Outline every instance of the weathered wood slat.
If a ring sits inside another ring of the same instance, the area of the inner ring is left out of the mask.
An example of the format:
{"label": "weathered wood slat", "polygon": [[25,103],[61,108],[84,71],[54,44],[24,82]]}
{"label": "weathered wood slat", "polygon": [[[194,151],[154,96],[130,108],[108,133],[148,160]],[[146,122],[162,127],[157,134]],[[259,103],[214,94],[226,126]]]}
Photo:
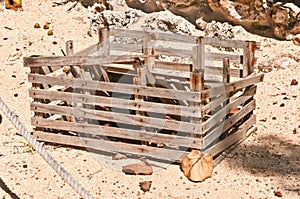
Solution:
{"label": "weathered wood slat", "polygon": [[127,37],[132,38],[143,39],[144,37],[144,31],[133,30],[125,29],[127,30],[121,29],[110,29],[109,32],[110,36],[115,36],[124,37],[129,38]]}
{"label": "weathered wood slat", "polygon": [[221,141],[209,148],[204,151],[204,152],[208,152],[212,154],[212,156],[216,156],[217,155],[232,145],[245,137],[247,137],[253,131],[247,131],[255,124],[256,118],[255,120],[255,115],[251,115],[253,116],[251,117],[240,126],[238,131],[234,133],[228,137]]}
{"label": "weathered wood slat", "polygon": [[202,141],[194,137],[188,137],[177,135],[172,135],[142,131],[137,130],[120,128],[116,127],[104,126],[92,124],[80,123],[69,122],[56,120],[50,120],[36,117],[32,119],[32,125],[45,128],[50,128],[65,131],[75,132],[79,133],[88,137],[93,136],[98,136],[106,138],[107,137],[115,137],[134,140],[140,141],[144,141],[158,143],[162,143],[168,146],[176,147],[180,146],[185,147],[190,147],[197,148],[201,149],[202,145]]}
{"label": "weathered wood slat", "polygon": [[58,85],[70,87],[75,88],[89,89],[100,90],[115,92],[119,93],[132,94],[132,95],[136,94],[145,96],[149,96],[162,98],[175,99],[198,102],[200,98],[200,93],[198,92],[176,91],[168,89],[152,87],[142,87],[135,85],[116,83],[111,82],[109,83],[100,81],[96,81],[79,79],[71,79],[56,77],[49,77],[41,75],[33,74],[28,74],[28,80],[33,83],[46,83],[52,85]]}
{"label": "weathered wood slat", "polygon": [[133,154],[138,156],[149,157],[153,158],[157,160],[158,159],[173,162],[177,162],[188,152],[178,150],[174,150],[170,149],[153,147],[143,145],[139,145],[103,140],[73,136],[64,135],[48,133],[40,132],[35,132],[34,135],[37,139],[45,142],[49,142],[67,145],[89,148],[107,152],[116,153],[118,152],[128,154]]}
{"label": "weathered wood slat", "polygon": [[185,132],[195,134],[201,133],[201,129],[199,124],[196,124],[174,120],[163,119],[151,117],[142,116],[138,115],[130,115],[128,110],[128,114],[121,113],[117,112],[111,112],[96,110],[94,110],[83,108],[67,107],[36,103],[31,103],[31,109],[36,112],[40,112],[54,114],[60,114],[64,115],[73,116],[77,118],[91,119],[96,120],[108,121],[125,124],[137,125],[155,128],[171,130],[181,132]]}
{"label": "weathered wood slat", "polygon": [[222,47],[226,47],[239,48],[243,48],[244,44],[245,41],[241,40],[231,40],[216,38],[209,37],[205,37],[203,40],[205,45],[217,46]]}
{"label": "weathered wood slat", "polygon": [[228,57],[230,58],[230,62],[233,63],[238,63],[238,64],[242,63],[242,56],[240,55],[231,54],[227,53],[217,53],[205,52],[205,60],[221,61],[224,59],[222,58]]}
{"label": "weathered wood slat", "polygon": [[127,44],[117,43],[111,42],[110,45],[110,50],[122,51],[126,52],[127,55],[130,52],[142,53],[143,49],[143,46],[141,45],[131,44]]}
{"label": "weathered wood slat", "polygon": [[[185,72],[189,72],[190,70],[190,64],[181,63],[177,63],[160,61],[155,61],[155,65],[157,69],[164,69],[177,70]],[[206,66],[208,65],[204,66],[205,74],[214,75],[222,75],[222,67],[212,66]],[[230,76],[235,77],[241,77],[242,75],[242,69],[234,68],[230,68]]]}
{"label": "weathered wood slat", "polygon": [[159,103],[151,102],[137,102],[133,100],[121,99],[112,97],[94,96],[76,93],[72,93],[55,91],[47,91],[35,89],[29,89],[29,96],[35,99],[47,99],[52,101],[57,100],[65,101],[71,104],[74,102],[97,105],[104,107],[112,107],[130,110],[142,111],[159,113],[169,115],[177,115],[179,116],[183,115],[187,115],[192,117],[196,117],[200,114],[198,109],[185,106],[176,105]]}
{"label": "weathered wood slat", "polygon": [[[211,101],[207,105],[206,104],[203,108],[204,113],[207,114],[211,111],[215,109],[220,106],[220,104],[224,103],[226,101],[233,96],[232,95],[231,93],[228,93],[227,98],[224,92],[223,94],[219,96],[215,99]],[[244,93],[243,94],[242,96],[254,96],[256,92],[256,88],[257,88],[256,86],[252,86],[251,88]]]}
{"label": "weathered wood slat", "polygon": [[[208,130],[217,124],[223,119],[226,117],[229,112],[238,106],[242,104],[254,96],[251,95],[249,96],[242,96],[233,101],[225,106],[217,112],[212,115],[214,116],[211,117],[206,121],[202,124],[203,128],[203,133],[207,132]],[[255,105],[255,101],[251,103],[254,103]]]}
{"label": "weathered wood slat", "polygon": [[[53,67],[54,66],[61,66],[65,65],[72,66],[77,66],[81,67],[88,66],[102,66],[102,65],[116,62],[120,61],[129,60],[133,62],[137,55],[111,55],[109,56],[66,56],[64,57],[60,56],[38,57],[24,57],[23,61],[25,67],[29,67],[33,68],[34,67],[49,66]],[[138,58],[142,59],[146,56],[140,55],[138,55]]]}
{"label": "weathered wood slat", "polygon": [[202,99],[213,98],[211,97],[216,97],[223,93],[228,93],[233,92],[260,82],[263,81],[264,75],[265,74],[260,73],[258,74],[254,73],[248,77],[242,79],[234,82],[229,83],[224,86],[221,86],[205,90],[201,92],[202,96]]}
{"label": "weathered wood slat", "polygon": [[186,50],[175,48],[167,48],[159,47],[155,47],[155,55],[161,55],[172,56],[183,57],[181,58],[188,57],[186,58],[192,57],[192,50]]}
{"label": "weathered wood slat", "polygon": [[[197,39],[197,37],[186,35],[182,35],[174,34],[159,32],[149,32],[150,35],[152,35],[152,39],[157,40],[170,41],[175,42],[179,42],[195,44]],[[143,39],[144,33],[144,31],[131,30],[127,30],[125,31],[121,29],[112,29],[111,28],[110,33],[112,36],[120,36],[125,37],[138,38]]]}
{"label": "weathered wood slat", "polygon": [[225,132],[248,114],[255,109],[255,103],[249,103],[239,111],[224,121],[220,122],[217,127],[212,130],[209,132],[207,134],[204,138],[203,143],[203,147],[205,148],[208,146],[217,139]]}

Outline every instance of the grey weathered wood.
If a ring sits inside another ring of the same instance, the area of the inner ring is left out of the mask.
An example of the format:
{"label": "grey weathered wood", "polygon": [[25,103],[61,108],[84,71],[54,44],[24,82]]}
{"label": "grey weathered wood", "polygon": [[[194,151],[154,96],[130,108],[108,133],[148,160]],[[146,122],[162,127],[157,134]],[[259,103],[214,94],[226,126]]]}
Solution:
{"label": "grey weathered wood", "polygon": [[71,104],[73,100],[79,102],[88,104],[92,104],[104,107],[112,107],[130,110],[133,110],[159,113],[163,114],[176,115],[180,116],[181,115],[186,115],[190,116],[195,117],[199,116],[199,111],[198,109],[186,106],[150,102],[145,101],[137,102],[133,100],[120,99],[112,97],[96,96],[92,96],[83,94],[75,93],[64,92],[54,91],[48,91],[37,89],[29,89],[29,96],[35,99],[47,99],[53,101],[58,100],[65,101]]}
{"label": "grey weathered wood", "polygon": [[47,133],[41,132],[35,132],[34,135],[37,139],[46,142],[52,142],[60,144],[89,148],[107,152],[111,152],[114,153],[119,152],[127,154],[133,154],[138,156],[147,157],[151,157],[151,158],[174,162],[178,162],[183,156],[187,154],[187,152],[183,151],[169,149],[163,148],[152,147],[143,145],[138,145],[112,141],[81,137],[64,135]]}
{"label": "grey weathered wood", "polygon": [[203,147],[205,148],[215,141],[216,140],[225,132],[235,125],[236,123],[242,119],[252,111],[255,109],[255,104],[253,100],[252,102],[248,104],[239,111],[236,113],[232,115],[232,116],[221,122],[213,129],[207,133],[203,140]]}
{"label": "grey weathered wood", "polygon": [[179,146],[188,147],[192,146],[200,149],[202,145],[201,144],[201,140],[193,137],[188,137],[176,135],[171,135],[159,133],[155,133],[146,131],[141,131],[137,130],[106,126],[97,125],[93,124],[68,122],[56,120],[50,120],[36,117],[32,119],[32,125],[45,128],[50,128],[59,130],[63,131],[67,131],[76,132],[87,137],[95,136],[99,136],[104,138],[111,137],[115,137],[133,140],[152,142],[157,142],[166,144],[168,146],[178,147]]}
{"label": "grey weathered wood", "polygon": [[250,132],[247,132],[248,129],[255,124],[255,115],[254,115],[251,117],[240,126],[238,131],[234,133],[218,143],[207,149],[203,152],[208,152],[212,154],[212,156],[215,156],[223,151],[227,148],[229,147],[243,138],[248,136]]}
{"label": "grey weathered wood", "polygon": [[[226,96],[226,93],[223,93],[215,99],[211,100],[210,103],[206,104],[203,108],[203,111],[205,115],[212,111],[218,107],[224,102],[228,100],[228,99],[232,97],[232,93],[231,93]],[[254,96],[256,92],[256,86],[252,86],[248,91],[244,92],[242,96]]]}
{"label": "grey weathered wood", "polygon": [[243,77],[246,77],[253,73],[254,71],[255,58],[256,42],[248,41],[244,43],[243,64]]}
{"label": "grey weathered wood", "polygon": [[131,53],[142,53],[143,50],[142,45],[133,44],[129,43],[131,44],[127,44],[117,43],[111,42],[110,45],[110,50],[113,51],[122,51],[124,55],[126,52],[126,54]]}
{"label": "grey weathered wood", "polygon": [[115,112],[110,112],[98,110],[88,109],[87,108],[67,107],[52,105],[36,103],[31,103],[31,109],[36,112],[41,112],[53,114],[73,115],[78,118],[107,121],[116,122],[127,124],[143,126],[176,131],[181,132],[185,132],[193,134],[197,134],[201,133],[201,129],[199,124],[193,124],[193,123],[174,120],[170,120],[151,117],[142,116],[138,115],[132,115],[123,113]]}
{"label": "grey weathered wood", "polygon": [[105,28],[99,28],[98,32],[99,40],[98,50],[102,52],[99,53],[104,56],[108,56],[110,53],[110,44],[109,37],[110,35],[109,30],[106,26]]}
{"label": "grey weathered wood", "polygon": [[[148,32],[152,34],[153,34],[154,38],[153,39],[157,40],[170,41],[175,42],[179,42],[195,44],[197,39],[197,37],[196,37],[185,35],[171,34],[159,32]],[[125,31],[121,29],[111,29],[111,35],[118,36],[127,37],[138,38],[143,39],[143,33],[146,31],[128,30]]]}
{"label": "grey weathered wood", "polygon": [[245,47],[243,45],[244,41],[240,40],[231,40],[216,38],[209,37],[205,37],[204,40],[204,44],[207,45],[222,47],[228,47],[237,48],[241,48]]}
{"label": "grey weathered wood", "polygon": [[226,53],[216,53],[206,52],[205,57],[206,60],[218,61],[222,61],[224,57],[228,57],[231,61],[233,63],[241,64],[242,63],[242,59],[243,59],[241,55],[238,55]]}
{"label": "grey weathered wood", "polygon": [[[112,56],[113,55],[109,56],[66,56],[64,57],[60,56],[40,57],[26,57],[23,59],[25,67],[29,67],[34,68],[32,67],[51,66],[61,66],[66,64],[66,63],[70,66],[77,66],[82,67],[94,65],[92,66],[99,66],[120,61],[128,60],[132,62],[136,59],[136,55],[118,55]],[[138,58],[143,59],[144,57],[143,55],[139,55]]]}
{"label": "grey weathered wood", "polygon": [[223,81],[225,84],[230,82],[230,61],[229,57],[225,57],[224,59],[223,57]]}
{"label": "grey weathered wood", "polygon": [[254,74],[250,76],[234,82],[229,83],[224,86],[217,87],[205,90],[201,92],[202,96],[202,99],[210,98],[215,97],[223,93],[228,93],[233,92],[260,82],[263,81],[264,76],[265,75],[261,73],[259,74]]}
{"label": "grey weathered wood", "polygon": [[[211,117],[206,121],[202,124],[203,132],[204,133],[217,124],[226,117],[229,112],[234,109],[238,106],[242,104],[252,97],[253,96],[242,96],[231,102],[218,111],[219,112],[214,113],[212,117]],[[255,103],[254,101],[253,103]]]}
{"label": "grey weathered wood", "polygon": [[177,91],[162,88],[146,87],[141,87],[134,85],[110,82],[111,83],[97,81],[87,80],[75,79],[71,79],[56,77],[49,77],[41,75],[29,74],[28,80],[33,83],[46,83],[52,85],[59,85],[66,86],[74,88],[92,89],[103,90],[114,92],[124,93],[133,95],[136,94],[155,97],[173,99],[177,99],[189,101],[195,101],[197,102],[201,94],[197,92]]}

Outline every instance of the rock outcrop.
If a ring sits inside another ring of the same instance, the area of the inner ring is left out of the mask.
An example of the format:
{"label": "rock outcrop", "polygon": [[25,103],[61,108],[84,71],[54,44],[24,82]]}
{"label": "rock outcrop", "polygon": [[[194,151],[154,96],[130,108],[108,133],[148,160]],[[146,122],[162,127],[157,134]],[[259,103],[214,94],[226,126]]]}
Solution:
{"label": "rock outcrop", "polygon": [[145,12],[156,12],[164,10],[168,10],[175,14],[183,17],[195,25],[200,29],[205,29],[206,22],[210,22],[213,20],[221,22],[228,22],[235,25],[240,25],[250,32],[269,37],[274,37],[280,39],[293,39],[292,35],[296,35],[300,33],[300,11],[299,7],[300,1],[296,0],[277,1],[273,0],[222,0],[171,0],[126,0],[126,2],[129,7],[141,10]]}

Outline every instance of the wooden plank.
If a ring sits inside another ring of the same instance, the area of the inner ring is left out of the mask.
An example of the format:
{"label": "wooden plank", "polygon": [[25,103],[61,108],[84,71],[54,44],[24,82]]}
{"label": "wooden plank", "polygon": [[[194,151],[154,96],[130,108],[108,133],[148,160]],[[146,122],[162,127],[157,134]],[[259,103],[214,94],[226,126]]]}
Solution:
{"label": "wooden plank", "polygon": [[231,135],[220,142],[209,148],[204,151],[204,152],[208,152],[214,156],[218,155],[220,153],[229,147],[243,138],[248,136],[249,134],[249,132],[247,132],[248,129],[255,124],[255,115],[254,115],[251,117],[240,126],[239,130]]}
{"label": "wooden plank", "polygon": [[201,92],[203,101],[205,99],[219,96],[220,94],[233,92],[241,89],[246,87],[260,82],[263,81],[264,75],[265,74],[259,73],[260,74],[252,73],[254,74],[250,76],[234,82],[229,83],[224,86],[221,86],[205,90]]}
{"label": "wooden plank", "polygon": [[236,148],[244,141],[246,140],[244,139],[247,139],[249,135],[250,135],[257,130],[257,127],[255,126],[253,126],[249,128],[246,133],[246,136],[241,139],[237,142],[232,145],[226,149],[221,153],[214,159],[214,163],[215,167],[219,165],[219,164],[223,159],[227,157],[228,154]]}
{"label": "wooden plank", "polygon": [[34,135],[39,140],[46,142],[50,142],[60,144],[75,146],[80,147],[84,147],[97,150],[114,153],[118,153],[133,154],[138,156],[147,157],[153,158],[157,160],[163,160],[173,162],[178,162],[183,156],[187,154],[187,152],[178,150],[174,150],[170,149],[153,147],[142,145],[129,144],[125,143],[105,140],[96,139],[73,136],[64,135],[48,133],[40,132],[35,132]]}
{"label": "wooden plank", "polygon": [[46,83],[52,85],[58,85],[65,86],[73,88],[77,88],[92,89],[103,90],[112,92],[116,92],[128,94],[133,94],[131,95],[137,94],[146,96],[150,96],[162,98],[175,99],[190,101],[198,101],[200,97],[200,93],[197,92],[177,91],[162,88],[146,87],[142,87],[134,85],[118,83],[109,82],[104,82],[88,80],[75,79],[71,79],[56,77],[49,77],[42,75],[33,74],[29,74],[28,78],[29,82],[36,83]]}
{"label": "wooden plank", "polygon": [[163,55],[170,56],[183,57],[181,58],[188,57],[186,58],[192,57],[192,50],[186,50],[175,48],[167,48],[159,47],[155,47],[155,55]]}
{"label": "wooden plank", "polygon": [[163,143],[167,146],[171,146],[176,147],[180,146],[185,147],[190,147],[201,148],[201,140],[193,137],[186,137],[177,135],[173,135],[143,131],[114,127],[97,125],[93,124],[80,123],[76,123],[58,120],[51,120],[35,117],[37,118],[32,118],[32,125],[40,127],[49,128],[65,131],[75,132],[79,133],[88,137],[93,136],[99,136],[103,138],[111,137],[142,141],[161,143]]}
{"label": "wooden plank", "polygon": [[97,120],[108,121],[125,124],[145,126],[154,128],[171,130],[181,132],[186,132],[192,134],[197,134],[201,133],[201,129],[199,124],[195,124],[181,121],[156,118],[137,115],[133,115],[116,112],[111,112],[89,109],[83,108],[58,106],[38,103],[31,103],[31,108],[34,112],[38,112],[54,114],[58,114],[74,116],[74,117],[79,118]]}
{"label": "wooden plank", "polygon": [[[189,72],[190,70],[190,64],[180,63],[167,62],[161,61],[157,61],[156,59],[155,64],[155,65],[157,69],[166,69],[177,70],[185,72]],[[204,66],[205,74],[214,75],[222,75],[222,67],[210,66],[206,65]],[[230,75],[233,77],[241,77],[242,71],[244,70],[237,68],[230,68]],[[185,76],[187,76],[186,74]]]}
{"label": "wooden plank", "polygon": [[243,59],[241,55],[238,55],[226,53],[218,53],[206,52],[205,55],[205,60],[220,61],[222,61],[224,57],[228,57],[231,61],[233,63],[238,63],[238,64],[242,63],[242,59]]}
{"label": "wooden plank", "polygon": [[108,56],[110,53],[110,44],[109,37],[110,35],[108,27],[104,27],[106,28],[99,28],[98,31],[99,40],[98,47],[98,51],[100,51],[100,54],[104,56]]}
{"label": "wooden plank", "polygon": [[255,58],[256,43],[257,42],[248,41],[244,43],[243,64],[243,77],[244,77],[248,76],[254,72]]}
{"label": "wooden plank", "polygon": [[[225,106],[218,111],[219,112],[214,113],[212,117],[211,117],[206,121],[202,124],[203,132],[204,133],[208,131],[211,128],[217,124],[223,119],[225,118],[230,111],[234,109],[238,106],[242,104],[252,97],[254,96],[249,95],[251,96],[242,96],[236,99]],[[255,103],[255,99],[254,102],[252,103]]]}
{"label": "wooden plank", "polygon": [[183,116],[188,115],[188,116],[197,117],[199,114],[199,110],[197,109],[186,106],[159,103],[151,102],[143,101],[145,102],[136,102],[132,100],[113,98],[115,97],[92,96],[83,94],[54,91],[48,91],[37,89],[29,89],[29,96],[35,99],[47,99],[53,101],[58,100],[65,101],[71,104],[74,101],[87,104],[91,104],[100,106],[105,107],[112,107],[130,110],[144,111],[148,112],[152,112],[164,114]]}
{"label": "wooden plank", "polygon": [[[211,101],[210,102],[210,103],[204,106],[203,109],[205,115],[212,111],[213,110],[220,106],[220,104],[221,104],[231,97],[232,97],[232,94],[230,94],[230,95],[226,97],[225,93],[222,94],[215,99]],[[257,88],[256,86],[252,86],[249,90],[243,93],[244,96],[250,96],[248,95],[254,96],[256,92],[256,88]]]}
{"label": "wooden plank", "polygon": [[190,65],[192,64],[181,63],[165,62],[166,61],[155,60],[155,67],[161,69],[167,69],[183,71],[188,72],[190,71]]}
{"label": "wooden plank", "polygon": [[130,44],[115,43],[111,42],[110,44],[110,48],[113,52],[113,50],[118,51],[122,51],[126,53],[127,55],[130,51],[131,53],[133,52],[138,53],[142,53],[143,49],[143,46],[141,45],[134,44],[128,43]]}
{"label": "wooden plank", "polygon": [[[195,44],[197,39],[197,37],[186,35],[173,34],[160,32],[148,32],[153,35],[152,38],[152,39],[157,40],[170,41],[175,42],[179,42]],[[111,35],[118,36],[127,37],[138,38],[143,39],[143,36],[145,31],[129,30],[123,31],[125,30],[119,29],[110,29]]]}
{"label": "wooden plank", "polygon": [[[129,60],[133,62],[134,60],[137,56],[135,55],[113,55],[115,56],[110,55],[109,57],[107,56],[66,56],[64,57],[60,56],[38,57],[24,57],[23,61],[24,63],[24,67],[29,67],[34,68],[32,67],[51,66],[64,66],[62,65],[77,66],[81,67],[88,66],[100,66],[104,64],[114,63],[115,62],[120,61]],[[138,56],[140,59],[144,58],[143,54]]]}
{"label": "wooden plank", "polygon": [[231,116],[227,119],[226,120],[219,123],[218,126],[209,132],[207,134],[204,138],[203,141],[203,148],[205,148],[207,147],[216,140],[225,132],[235,125],[236,123],[242,119],[252,111],[255,109],[255,102],[254,104],[253,102],[248,104],[239,111]]}

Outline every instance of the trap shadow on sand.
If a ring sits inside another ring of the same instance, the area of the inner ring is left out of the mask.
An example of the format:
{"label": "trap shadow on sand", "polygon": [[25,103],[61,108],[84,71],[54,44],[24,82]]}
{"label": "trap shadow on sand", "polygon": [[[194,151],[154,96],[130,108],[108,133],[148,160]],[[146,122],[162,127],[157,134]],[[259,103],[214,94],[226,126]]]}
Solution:
{"label": "trap shadow on sand", "polygon": [[292,183],[295,182],[300,181],[300,146],[296,144],[283,140],[280,138],[272,135],[270,136],[266,136],[259,138],[259,141],[255,141],[255,144],[251,144],[246,143],[233,150],[229,156],[233,158],[227,158],[228,162],[232,167],[238,169],[236,170],[243,169],[258,176],[272,177],[277,176],[284,180],[280,181],[281,187],[288,191],[295,192],[300,195],[300,190],[299,185]]}

